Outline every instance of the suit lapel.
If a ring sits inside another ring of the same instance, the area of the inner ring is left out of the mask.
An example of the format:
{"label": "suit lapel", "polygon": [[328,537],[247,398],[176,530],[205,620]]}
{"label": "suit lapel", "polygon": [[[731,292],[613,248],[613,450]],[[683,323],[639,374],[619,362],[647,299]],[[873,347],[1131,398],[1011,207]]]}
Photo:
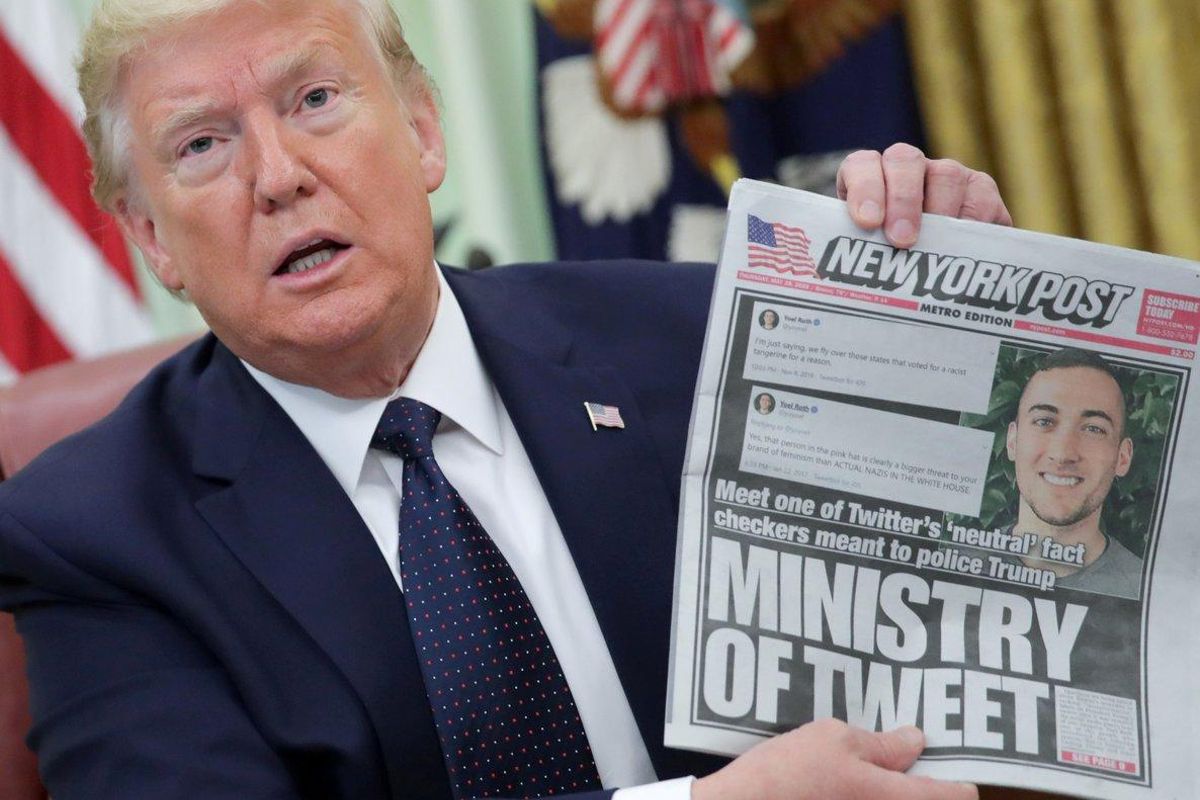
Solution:
{"label": "suit lapel", "polygon": [[407,624],[403,599],[374,541],[348,497],[295,425],[225,348],[217,344],[213,365],[203,376],[194,465],[197,473],[229,483],[199,500],[196,507],[239,560],[315,640],[359,694],[379,736],[394,795],[414,776],[399,775],[399,765],[406,759],[431,759],[440,767],[441,755],[433,736],[431,754],[406,753],[404,760],[394,755],[412,747],[412,737],[402,733],[420,723],[433,724]]}
{"label": "suit lapel", "polygon": [[[613,369],[603,366],[578,366],[573,358],[570,334],[513,293],[490,285],[485,292],[475,286],[475,277],[447,274],[463,309],[478,349],[512,419],[573,556],[644,739],[655,763],[660,763],[674,556],[675,507],[662,463],[633,394]],[[584,408],[585,401],[618,406],[627,428],[593,430]]]}
{"label": "suit lapel", "polygon": [[[611,367],[579,363],[569,333],[501,281],[448,272],[446,277],[455,291],[481,356],[508,410],[570,549],[650,755],[661,773],[678,770],[662,744],[676,522],[674,475],[668,477],[634,395]],[[241,562],[316,641],[359,694],[379,736],[394,795],[410,782],[400,765],[415,760],[442,763],[435,736],[427,737],[430,753],[411,753],[412,739],[401,734],[415,724],[434,730],[400,592],[356,510],[300,431],[227,350],[218,344],[197,396],[195,472],[218,481],[218,488],[197,502],[198,510]],[[592,430],[583,406],[586,401],[619,406],[627,428]]]}

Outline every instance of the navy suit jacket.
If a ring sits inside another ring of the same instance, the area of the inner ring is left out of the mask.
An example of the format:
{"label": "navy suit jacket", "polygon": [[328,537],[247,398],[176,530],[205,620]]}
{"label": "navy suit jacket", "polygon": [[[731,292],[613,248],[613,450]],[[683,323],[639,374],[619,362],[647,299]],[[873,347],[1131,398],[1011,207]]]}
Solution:
{"label": "navy suit jacket", "polygon": [[[27,645],[35,724],[31,737],[47,786],[56,800],[119,798],[446,798],[451,793],[407,624],[403,597],[352,503],[296,427],[221,343],[209,336],[154,370],[110,417],[49,451],[0,488],[0,605],[14,612]],[[659,777],[708,772],[721,762],[662,747],[679,477],[713,274],[711,267],[613,263],[506,267],[479,273],[447,272],[480,354],[505,403],[567,540]],[[585,400],[619,406],[627,429],[593,431],[582,408]]]}

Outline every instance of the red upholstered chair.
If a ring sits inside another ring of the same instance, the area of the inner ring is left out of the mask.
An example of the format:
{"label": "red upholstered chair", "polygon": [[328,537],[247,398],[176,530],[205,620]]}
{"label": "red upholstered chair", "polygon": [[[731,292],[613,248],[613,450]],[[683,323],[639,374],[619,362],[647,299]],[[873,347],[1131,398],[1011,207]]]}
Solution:
{"label": "red upholstered chair", "polygon": [[[189,339],[179,339],[86,362],[76,362],[47,368],[25,376],[14,385],[0,391],[0,477],[11,475],[56,441],[88,425],[110,411],[130,389],[152,366],[181,348]],[[0,612],[0,800],[46,800],[46,793],[38,780],[35,758],[23,742],[30,724],[23,650],[10,615]],[[1056,796],[990,787],[981,789],[982,800],[1052,800]]]}
{"label": "red upholstered chair", "polygon": [[39,781],[34,756],[25,746],[23,738],[30,725],[23,650],[10,614],[0,613],[0,800],[44,800],[46,794]]}
{"label": "red upholstered chair", "polygon": [[[152,366],[182,348],[190,337],[158,343],[150,346],[89,361],[56,365],[28,374],[12,386],[0,390],[0,478],[11,475],[53,443],[107,414]],[[0,800],[45,800],[46,794],[38,778],[35,759],[23,742],[30,725],[23,650],[10,614],[0,613]]]}

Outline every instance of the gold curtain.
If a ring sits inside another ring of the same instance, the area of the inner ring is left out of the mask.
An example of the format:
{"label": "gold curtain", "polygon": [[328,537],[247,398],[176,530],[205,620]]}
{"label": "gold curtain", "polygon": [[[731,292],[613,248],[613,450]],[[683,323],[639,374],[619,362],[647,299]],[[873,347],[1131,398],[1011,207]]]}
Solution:
{"label": "gold curtain", "polygon": [[955,158],[995,176],[1018,226],[1200,260],[1200,5],[1194,0],[906,0],[905,9],[915,73],[931,155]]}

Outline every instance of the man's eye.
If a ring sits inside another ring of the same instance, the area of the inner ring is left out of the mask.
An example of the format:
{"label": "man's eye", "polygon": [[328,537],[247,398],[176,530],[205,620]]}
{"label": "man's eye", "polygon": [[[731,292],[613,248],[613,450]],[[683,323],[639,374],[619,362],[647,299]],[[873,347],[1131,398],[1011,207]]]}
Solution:
{"label": "man's eye", "polygon": [[309,108],[319,108],[327,104],[329,100],[329,90],[325,88],[313,90],[306,94],[303,101],[305,106]]}
{"label": "man's eye", "polygon": [[185,154],[190,155],[197,155],[202,154],[211,149],[214,143],[213,137],[203,136],[192,140],[185,145]]}

